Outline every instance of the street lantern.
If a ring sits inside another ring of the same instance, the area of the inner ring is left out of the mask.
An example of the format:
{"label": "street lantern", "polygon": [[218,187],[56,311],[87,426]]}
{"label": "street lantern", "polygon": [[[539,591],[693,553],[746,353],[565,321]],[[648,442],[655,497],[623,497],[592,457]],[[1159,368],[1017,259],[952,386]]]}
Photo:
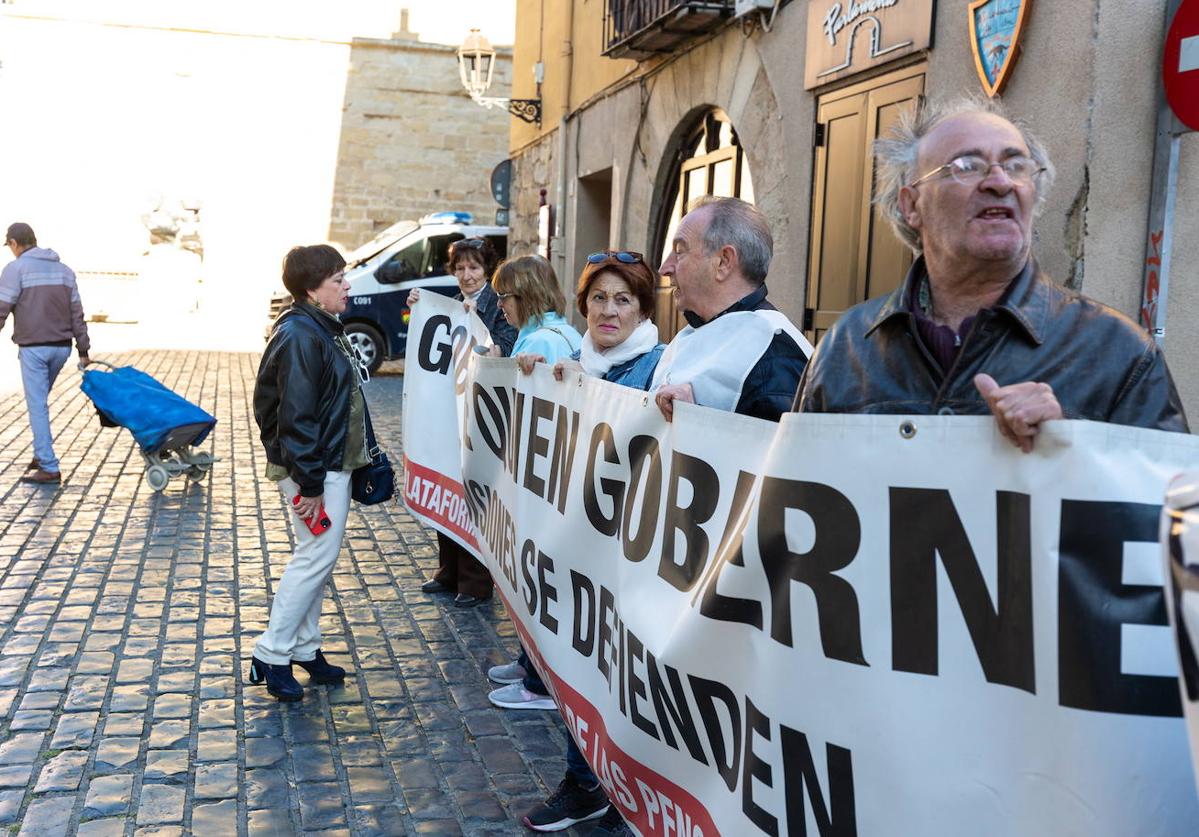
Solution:
{"label": "street lantern", "polygon": [[[484,95],[491,85],[495,66],[495,50],[478,29],[472,29],[458,51],[460,81],[474,102],[487,108],[502,106],[512,114],[526,122],[541,125],[541,99],[514,99],[498,97],[488,97]],[[538,92],[540,92],[540,80],[538,80]]]}
{"label": "street lantern", "polygon": [[458,51],[458,55],[460,78],[463,85],[473,98],[482,96],[491,86],[494,67],[495,50],[487,39],[476,29],[472,29]]}

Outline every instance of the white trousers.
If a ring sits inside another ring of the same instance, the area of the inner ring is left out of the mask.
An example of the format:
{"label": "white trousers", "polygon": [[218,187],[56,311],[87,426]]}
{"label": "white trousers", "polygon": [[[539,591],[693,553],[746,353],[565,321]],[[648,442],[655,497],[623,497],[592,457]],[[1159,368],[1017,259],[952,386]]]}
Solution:
{"label": "white trousers", "polygon": [[[285,665],[292,661],[311,661],[321,646],[320,618],[324,589],[336,562],[344,536],[350,503],[350,471],[327,472],[324,487],[323,504],[332,526],[319,536],[312,534],[307,524],[292,510],[292,519],[296,534],[296,547],[276,590],[270,613],[268,630],[257,640],[253,655],[267,664]],[[297,484],[288,477],[277,482],[289,508],[299,489]]]}

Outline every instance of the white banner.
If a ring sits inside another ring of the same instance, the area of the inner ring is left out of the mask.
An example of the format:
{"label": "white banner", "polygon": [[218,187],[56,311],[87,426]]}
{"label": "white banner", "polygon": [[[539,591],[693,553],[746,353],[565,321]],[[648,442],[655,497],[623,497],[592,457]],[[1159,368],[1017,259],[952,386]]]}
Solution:
{"label": "white banner", "polygon": [[[466,388],[463,481],[483,552],[522,637],[554,692],[577,741],[625,817],[645,835],[1113,835],[1194,833],[1199,816],[1162,586],[1158,520],[1166,484],[1181,469],[1199,467],[1199,440],[1189,436],[1083,422],[1056,422],[1043,429],[1030,456],[1002,440],[988,417],[786,416],[779,425],[680,404],[669,426],[646,394],[573,374],[556,383],[545,367],[521,377],[511,361],[471,358]],[[408,458],[427,441],[406,426]]]}
{"label": "white banner", "polygon": [[[1162,512],[1161,525],[1162,552],[1165,564],[1166,598],[1180,671],[1179,684],[1193,760],[1199,760],[1199,472],[1188,472],[1177,476],[1170,486]],[[1199,790],[1199,770],[1196,770],[1196,783]]]}
{"label": "white banner", "polygon": [[402,416],[404,503],[416,517],[478,554],[478,548],[465,501],[461,478],[462,456],[459,429],[464,415],[467,363],[475,346],[489,347],[492,341],[486,327],[474,312],[468,313],[460,301],[426,290],[411,311],[405,366]]}

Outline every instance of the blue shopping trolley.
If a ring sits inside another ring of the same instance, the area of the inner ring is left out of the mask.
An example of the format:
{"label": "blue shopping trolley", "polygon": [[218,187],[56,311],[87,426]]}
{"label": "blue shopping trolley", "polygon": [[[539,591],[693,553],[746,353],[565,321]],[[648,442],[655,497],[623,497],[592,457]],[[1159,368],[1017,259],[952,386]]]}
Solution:
{"label": "blue shopping trolley", "polygon": [[145,462],[147,483],[156,492],[162,491],[172,478],[184,474],[197,481],[203,478],[217,459],[209,452],[196,450],[215,426],[217,420],[206,411],[167,388],[151,376],[131,366],[116,367],[102,361],[91,361],[83,373],[82,389],[94,404],[103,425],[125,427],[132,433]]}

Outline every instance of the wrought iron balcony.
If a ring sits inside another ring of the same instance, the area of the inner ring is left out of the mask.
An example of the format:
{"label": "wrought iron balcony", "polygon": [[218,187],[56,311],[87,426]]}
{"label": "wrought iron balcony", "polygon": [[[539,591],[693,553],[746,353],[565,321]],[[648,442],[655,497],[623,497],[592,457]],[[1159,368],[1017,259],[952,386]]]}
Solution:
{"label": "wrought iron balcony", "polygon": [[676,51],[681,43],[720,27],[732,14],[735,0],[605,0],[604,15],[604,55],[615,58],[629,58],[640,60],[656,54],[668,54]]}

